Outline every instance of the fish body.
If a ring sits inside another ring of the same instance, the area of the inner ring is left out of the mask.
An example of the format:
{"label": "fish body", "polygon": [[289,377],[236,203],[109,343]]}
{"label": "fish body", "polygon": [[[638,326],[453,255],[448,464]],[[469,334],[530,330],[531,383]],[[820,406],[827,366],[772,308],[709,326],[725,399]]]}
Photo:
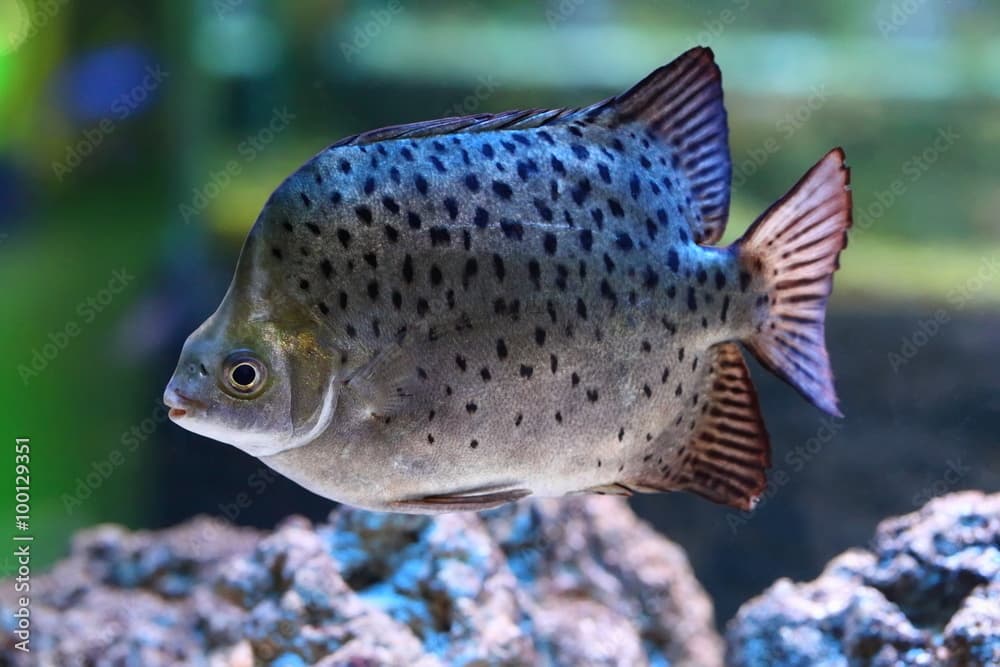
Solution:
{"label": "fish body", "polygon": [[842,151],[832,151],[732,247],[715,247],[728,217],[730,166],[719,72],[708,49],[693,49],[622,95],[582,109],[520,112],[434,121],[379,130],[349,138],[316,155],[274,192],[247,238],[232,286],[219,309],[188,341],[165,397],[178,424],[256,454],[271,467],[322,496],[371,509],[422,512],[486,508],[528,495],[689,490],[719,502],[749,508],[764,487],[770,456],[768,438],[737,340],[824,411],[838,412],[823,340],[823,311],[851,213]]}

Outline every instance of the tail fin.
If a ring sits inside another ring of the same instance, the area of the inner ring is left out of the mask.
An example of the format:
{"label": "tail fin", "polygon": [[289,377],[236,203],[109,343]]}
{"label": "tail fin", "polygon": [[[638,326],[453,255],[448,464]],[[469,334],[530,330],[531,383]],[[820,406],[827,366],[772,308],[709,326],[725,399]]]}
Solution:
{"label": "tail fin", "polygon": [[762,364],[794,387],[816,406],[831,415],[840,416],[824,335],[825,307],[831,291],[833,274],[839,266],[839,254],[847,243],[847,231],[852,222],[851,213],[852,201],[849,187],[849,170],[844,164],[844,151],[838,147],[828,153],[783,197],[758,218],[738,243],[744,274],[756,284],[762,284],[768,296],[768,317],[746,344]]}

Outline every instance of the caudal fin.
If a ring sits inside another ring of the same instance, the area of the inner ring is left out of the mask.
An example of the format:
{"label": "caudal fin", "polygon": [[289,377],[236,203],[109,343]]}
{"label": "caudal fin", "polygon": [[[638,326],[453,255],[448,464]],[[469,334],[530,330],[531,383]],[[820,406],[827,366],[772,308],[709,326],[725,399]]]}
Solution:
{"label": "caudal fin", "polygon": [[794,387],[816,406],[831,415],[840,416],[824,334],[825,308],[832,286],[833,274],[839,266],[839,254],[847,243],[847,231],[852,224],[849,169],[844,165],[844,150],[837,148],[829,152],[783,197],[758,218],[738,243],[744,274],[755,286],[761,286],[768,299],[767,317],[746,343],[761,363]]}

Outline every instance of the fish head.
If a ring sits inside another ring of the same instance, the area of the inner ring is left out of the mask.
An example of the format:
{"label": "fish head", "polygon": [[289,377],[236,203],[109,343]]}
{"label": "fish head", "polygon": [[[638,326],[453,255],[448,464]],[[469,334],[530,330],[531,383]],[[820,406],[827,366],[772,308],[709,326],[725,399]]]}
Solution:
{"label": "fish head", "polygon": [[[331,424],[337,403],[337,391],[341,357],[338,349],[327,340],[327,331],[298,305],[269,293],[260,272],[241,266],[222,304],[185,342],[177,365],[163,395],[171,420],[187,430],[234,446],[256,457],[271,455],[312,442]],[[249,239],[240,263],[252,262]]]}

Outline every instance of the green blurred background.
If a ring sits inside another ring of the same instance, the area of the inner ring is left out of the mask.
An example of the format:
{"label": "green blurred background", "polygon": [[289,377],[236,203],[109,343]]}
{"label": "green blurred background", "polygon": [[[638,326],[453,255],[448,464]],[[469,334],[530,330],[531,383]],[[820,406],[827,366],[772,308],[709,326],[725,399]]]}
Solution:
{"label": "green blurred background", "polygon": [[297,511],[321,519],[330,505],[278,478],[238,451],[184,432],[167,422],[159,399],[183,339],[215,306],[225,289],[241,242],[271,190],[301,162],[342,136],[388,124],[459,114],[589,103],[622,90],[696,43],[712,46],[723,72],[734,162],[734,195],[728,238],[734,238],[831,146],[844,145],[852,168],[856,225],[837,280],[828,335],[847,420],[830,423],[755,366],[777,460],[771,493],[753,517],[678,495],[637,498],[635,508],[687,548],[725,620],[739,602],[780,576],[813,577],[829,556],[866,539],[880,516],[912,510],[930,496],[965,487],[1000,489],[1000,219],[1000,40],[1000,5],[972,0],[799,3],[555,0],[547,2],[257,1],[145,2],[0,0],[0,345],[5,357],[0,399],[9,462],[0,466],[0,493],[13,495],[13,439],[32,438],[32,516],[36,570],[66,553],[74,530],[108,520],[138,527],[166,525],[203,511],[262,526]]}

